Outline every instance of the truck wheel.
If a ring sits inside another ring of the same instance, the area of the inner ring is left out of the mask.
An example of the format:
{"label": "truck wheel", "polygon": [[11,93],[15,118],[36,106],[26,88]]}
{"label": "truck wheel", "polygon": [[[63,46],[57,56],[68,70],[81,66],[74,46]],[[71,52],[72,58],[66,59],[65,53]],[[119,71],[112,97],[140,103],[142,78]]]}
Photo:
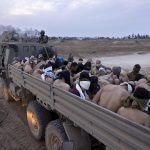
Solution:
{"label": "truck wheel", "polygon": [[35,138],[35,139],[40,140],[44,139],[45,134],[45,130],[48,123],[49,122],[52,120],[52,116],[50,112],[43,107],[36,101],[32,101],[28,104],[27,109],[27,119],[30,130],[32,134]]}
{"label": "truck wheel", "polygon": [[68,139],[63,126],[61,121],[58,119],[59,120],[55,120],[49,123],[46,129],[45,138],[46,146],[47,150],[61,150],[62,148],[63,141],[64,142],[68,141]]}
{"label": "truck wheel", "polygon": [[5,85],[3,87],[3,96],[5,100],[5,101],[9,102],[13,100],[13,98],[10,94],[9,92],[9,88]]}

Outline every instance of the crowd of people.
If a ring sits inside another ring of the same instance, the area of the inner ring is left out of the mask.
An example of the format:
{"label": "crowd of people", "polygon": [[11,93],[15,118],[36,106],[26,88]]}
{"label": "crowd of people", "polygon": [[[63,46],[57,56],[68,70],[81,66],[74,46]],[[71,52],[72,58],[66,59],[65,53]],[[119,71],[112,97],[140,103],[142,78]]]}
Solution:
{"label": "crowd of people", "polygon": [[121,115],[126,118],[130,120],[150,128],[150,76],[148,75],[146,76],[140,73],[141,66],[139,64],[135,64],[132,71],[128,72],[120,66],[115,66],[111,68],[103,65],[101,61],[97,59],[95,63],[91,58],[84,62],[83,58],[79,58],[76,62],[71,54],[66,60],[63,56],[52,57],[54,58],[49,58],[46,53],[40,53],[36,56],[26,57],[22,59],[15,57],[12,63],[15,67],[35,76],[46,82],[52,83],[53,85],[71,93],[79,97],[83,100],[91,101],[95,106],[95,104],[110,110]]}

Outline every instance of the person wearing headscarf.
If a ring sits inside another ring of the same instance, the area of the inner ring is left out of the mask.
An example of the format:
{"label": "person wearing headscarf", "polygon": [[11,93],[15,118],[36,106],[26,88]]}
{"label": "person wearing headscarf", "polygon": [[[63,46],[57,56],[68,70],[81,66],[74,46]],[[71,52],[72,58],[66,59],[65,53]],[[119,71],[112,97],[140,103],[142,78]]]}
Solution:
{"label": "person wearing headscarf", "polygon": [[77,83],[71,88],[70,89],[69,91],[73,94],[77,95],[78,96],[83,100],[89,100],[89,96],[88,96],[87,92],[89,89],[91,83],[90,80],[89,74],[86,72],[82,72],[80,73],[79,82]]}

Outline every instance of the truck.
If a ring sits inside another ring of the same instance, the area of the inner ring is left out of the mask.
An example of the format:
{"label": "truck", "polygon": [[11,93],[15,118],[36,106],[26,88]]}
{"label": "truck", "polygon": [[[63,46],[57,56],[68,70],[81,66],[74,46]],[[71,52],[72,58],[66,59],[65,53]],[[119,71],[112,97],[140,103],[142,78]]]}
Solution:
{"label": "truck", "polygon": [[[9,46],[9,43],[5,46],[1,46],[1,70],[2,74],[1,77],[3,81],[3,95],[5,101],[16,100],[25,101],[27,105],[26,111],[28,124],[30,130],[34,138],[38,140],[46,139],[45,140],[47,150],[89,150],[91,149],[96,150],[100,149],[113,150],[126,150],[130,149],[137,150],[149,150],[150,146],[150,129],[141,125],[126,119],[118,114],[111,111],[93,103],[89,101],[83,100],[79,97],[61,89],[57,87],[53,86],[53,82],[49,83],[45,82],[21,70],[16,68],[10,64],[14,56],[27,56],[33,52],[29,49],[24,50],[20,48],[18,44],[12,43],[16,46]],[[37,52],[37,47],[42,45],[30,44],[34,46]],[[25,47],[23,43],[20,43],[21,47]],[[25,45],[31,47],[27,42]],[[18,51],[16,51],[16,47],[18,47]]]}

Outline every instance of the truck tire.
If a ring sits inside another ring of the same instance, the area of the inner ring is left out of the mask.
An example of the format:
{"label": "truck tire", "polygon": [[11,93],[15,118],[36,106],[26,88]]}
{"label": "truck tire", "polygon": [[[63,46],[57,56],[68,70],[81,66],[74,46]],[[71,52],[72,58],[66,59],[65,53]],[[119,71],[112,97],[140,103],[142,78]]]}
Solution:
{"label": "truck tire", "polygon": [[9,102],[13,100],[13,98],[10,94],[9,91],[9,87],[7,87],[4,83],[3,90],[3,97],[5,101]]}
{"label": "truck tire", "polygon": [[46,129],[45,138],[46,146],[47,150],[61,150],[62,148],[62,146],[63,142],[67,142],[68,140],[67,136],[65,132],[64,128],[60,119],[58,119],[53,121],[52,121],[48,124]]}
{"label": "truck tire", "polygon": [[28,104],[27,109],[27,119],[30,130],[35,139],[40,140],[44,139],[45,134],[45,130],[48,123],[52,120],[52,116],[50,112],[43,107],[36,101],[32,101]]}

